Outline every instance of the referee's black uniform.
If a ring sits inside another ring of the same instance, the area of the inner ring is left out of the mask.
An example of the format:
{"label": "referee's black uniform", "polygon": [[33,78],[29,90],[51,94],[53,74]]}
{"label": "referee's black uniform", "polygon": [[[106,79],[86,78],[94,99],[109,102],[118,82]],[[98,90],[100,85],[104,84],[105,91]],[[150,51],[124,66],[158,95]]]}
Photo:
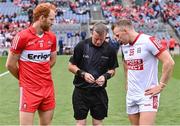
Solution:
{"label": "referee's black uniform", "polygon": [[[78,43],[74,50],[74,54],[73,55],[70,59],[69,61],[73,64],[75,65],[82,70],[89,73],[96,79],[100,76],[104,74],[109,70],[118,67],[117,55],[115,50],[106,42],[105,42],[99,47],[94,46],[92,43],[92,38],[90,38],[85,40]],[[76,120],[79,120],[86,119],[89,109],[93,118],[100,120],[104,119],[104,117],[107,117],[108,103],[108,97],[105,89],[107,81],[102,87],[95,83],[91,84],[85,81],[82,77],[75,75],[73,83],[75,87],[73,94],[72,103],[73,101],[74,116]]]}

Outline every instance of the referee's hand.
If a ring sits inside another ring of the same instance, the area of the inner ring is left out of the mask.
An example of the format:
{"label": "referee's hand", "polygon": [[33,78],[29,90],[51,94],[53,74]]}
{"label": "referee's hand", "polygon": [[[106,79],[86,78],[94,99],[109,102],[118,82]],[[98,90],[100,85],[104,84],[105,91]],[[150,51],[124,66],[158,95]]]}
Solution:
{"label": "referee's hand", "polygon": [[89,83],[95,83],[95,79],[94,78],[91,74],[86,72],[84,76],[85,81]]}
{"label": "referee's hand", "polygon": [[103,75],[101,76],[96,80],[96,84],[100,85],[98,86],[103,86],[103,85],[105,82],[105,77]]}

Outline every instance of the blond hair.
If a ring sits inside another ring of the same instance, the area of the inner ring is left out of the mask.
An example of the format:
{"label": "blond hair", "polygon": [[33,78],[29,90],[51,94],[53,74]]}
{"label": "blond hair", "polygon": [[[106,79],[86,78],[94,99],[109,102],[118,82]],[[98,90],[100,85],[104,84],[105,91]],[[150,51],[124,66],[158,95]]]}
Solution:
{"label": "blond hair", "polygon": [[115,23],[113,24],[111,28],[112,28],[113,31],[115,27],[123,28],[134,29],[133,25],[131,21],[127,19],[123,19],[119,20]]}

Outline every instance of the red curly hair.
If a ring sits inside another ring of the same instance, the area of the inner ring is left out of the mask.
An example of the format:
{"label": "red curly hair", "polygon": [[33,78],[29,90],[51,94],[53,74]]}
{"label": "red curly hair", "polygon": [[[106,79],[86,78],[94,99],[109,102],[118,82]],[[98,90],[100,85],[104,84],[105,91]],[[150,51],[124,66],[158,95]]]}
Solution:
{"label": "red curly hair", "polygon": [[50,10],[56,11],[56,7],[52,4],[48,3],[42,3],[38,5],[37,5],[35,9],[33,11],[33,22],[37,21],[39,18],[39,17],[43,15],[46,19],[47,18],[50,12]]}

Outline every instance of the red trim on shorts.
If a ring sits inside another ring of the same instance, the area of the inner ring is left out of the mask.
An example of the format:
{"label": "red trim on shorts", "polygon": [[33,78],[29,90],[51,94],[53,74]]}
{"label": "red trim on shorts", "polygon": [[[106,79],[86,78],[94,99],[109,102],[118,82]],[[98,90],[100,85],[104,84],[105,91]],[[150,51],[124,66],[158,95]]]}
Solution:
{"label": "red trim on shorts", "polygon": [[158,107],[158,96],[153,96],[153,109],[157,109]]}

